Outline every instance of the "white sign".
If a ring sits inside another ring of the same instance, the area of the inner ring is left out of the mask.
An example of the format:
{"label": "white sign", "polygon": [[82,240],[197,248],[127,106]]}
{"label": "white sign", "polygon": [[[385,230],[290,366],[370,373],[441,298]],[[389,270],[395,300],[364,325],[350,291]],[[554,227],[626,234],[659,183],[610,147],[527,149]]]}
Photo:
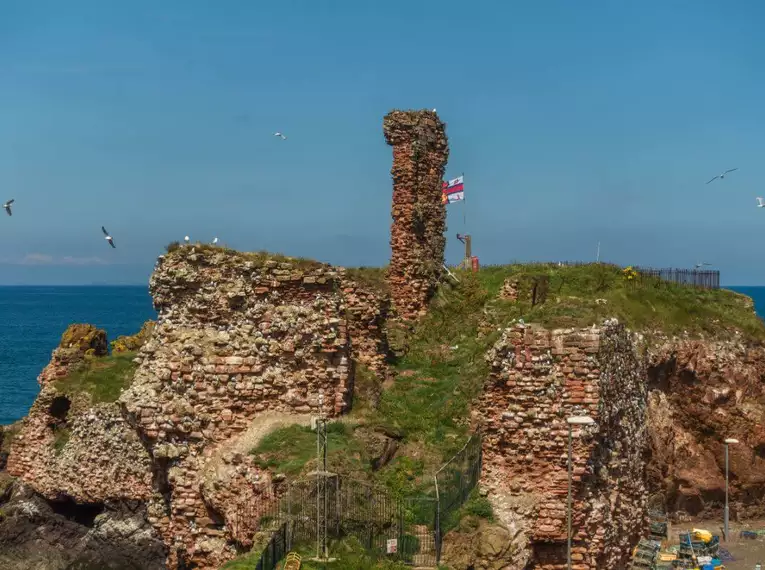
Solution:
{"label": "white sign", "polygon": [[387,553],[390,554],[395,554],[397,551],[397,539],[388,539],[387,542]]}

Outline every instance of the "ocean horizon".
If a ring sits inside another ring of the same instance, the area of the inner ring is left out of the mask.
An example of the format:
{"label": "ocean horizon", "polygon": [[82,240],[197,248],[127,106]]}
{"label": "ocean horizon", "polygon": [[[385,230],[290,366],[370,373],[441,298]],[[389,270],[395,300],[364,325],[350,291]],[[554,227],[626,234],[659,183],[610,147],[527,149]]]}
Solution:
{"label": "ocean horizon", "polygon": [[[109,342],[121,335],[129,335],[138,332],[145,321],[156,317],[147,285],[7,285],[0,287],[0,345],[3,350],[3,358],[0,362],[0,425],[10,424],[26,415],[39,390],[37,377],[50,360],[53,349],[57,346],[64,331],[71,323],[89,323],[106,330]],[[750,296],[754,302],[756,313],[765,319],[765,286],[729,286],[725,288]]]}

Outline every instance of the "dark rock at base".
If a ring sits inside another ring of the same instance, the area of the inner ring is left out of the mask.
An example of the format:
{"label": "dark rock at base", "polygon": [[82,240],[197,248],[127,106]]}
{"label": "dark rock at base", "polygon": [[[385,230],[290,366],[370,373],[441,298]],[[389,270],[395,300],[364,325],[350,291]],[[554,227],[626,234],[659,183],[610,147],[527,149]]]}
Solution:
{"label": "dark rock at base", "polygon": [[93,519],[82,523],[77,511],[82,506],[75,506],[73,511],[57,514],[50,503],[22,484],[14,483],[11,492],[6,494],[6,502],[0,506],[0,569],[9,570],[164,570],[167,551],[146,519],[145,507],[138,502],[103,505],[103,511]]}

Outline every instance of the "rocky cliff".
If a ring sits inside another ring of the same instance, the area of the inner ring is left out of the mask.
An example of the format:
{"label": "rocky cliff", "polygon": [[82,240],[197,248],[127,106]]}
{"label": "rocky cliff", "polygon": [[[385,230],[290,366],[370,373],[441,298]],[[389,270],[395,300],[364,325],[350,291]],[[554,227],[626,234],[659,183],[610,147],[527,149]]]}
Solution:
{"label": "rocky cliff", "polygon": [[647,358],[648,409],[650,441],[650,458],[647,474],[647,483],[652,491],[665,495],[669,509],[679,517],[721,518],[724,504],[724,438],[739,439],[739,444],[730,446],[731,518],[751,519],[765,517],[765,345],[739,335],[735,340],[699,340],[657,339],[650,347]]}

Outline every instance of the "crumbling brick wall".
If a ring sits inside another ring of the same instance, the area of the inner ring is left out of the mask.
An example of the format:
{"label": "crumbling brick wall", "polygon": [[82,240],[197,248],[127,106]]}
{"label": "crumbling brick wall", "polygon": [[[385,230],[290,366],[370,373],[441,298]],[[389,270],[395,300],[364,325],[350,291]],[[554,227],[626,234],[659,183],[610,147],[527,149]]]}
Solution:
{"label": "crumbling brick wall", "polygon": [[399,316],[405,320],[415,319],[425,311],[437,284],[444,263],[446,210],[442,200],[442,187],[444,171],[448,157],[448,145],[444,124],[433,111],[391,111],[384,119],[383,128],[387,143],[393,147],[393,165],[391,171],[393,181],[392,222],[391,231],[391,258],[388,277],[394,304]]}
{"label": "crumbling brick wall", "polygon": [[[192,563],[201,569],[214,569],[236,554],[235,545],[246,546],[241,536],[258,529],[236,520],[242,507],[231,498],[249,498],[250,504],[271,487],[247,457],[236,462],[242,477],[228,477],[211,486],[207,474],[211,460],[227,449],[264,414],[275,411],[286,416],[318,413],[320,401],[324,412],[334,417],[348,410],[352,394],[351,340],[348,333],[349,313],[340,270],[325,264],[232,252],[217,248],[185,246],[160,259],[149,284],[159,316],[152,339],[142,348],[142,360],[131,388],[121,398],[129,417],[151,451],[157,475],[154,486],[163,494],[150,504],[150,518],[170,548],[169,568]],[[367,307],[359,312],[374,321],[372,306],[357,299],[351,303]],[[366,321],[360,318],[354,325],[358,331]]]}
{"label": "crumbling brick wall", "polygon": [[614,322],[599,328],[550,331],[540,327],[520,325],[507,329],[488,355],[492,370],[479,411],[484,433],[484,483],[500,519],[511,528],[523,528],[526,546],[508,568],[547,570],[565,569],[567,532],[566,519],[568,428],[566,418],[572,415],[590,415],[598,422],[594,427],[574,428],[573,567],[578,570],[601,570],[621,567],[634,544],[645,529],[645,507],[646,393],[644,369],[632,336]]}

